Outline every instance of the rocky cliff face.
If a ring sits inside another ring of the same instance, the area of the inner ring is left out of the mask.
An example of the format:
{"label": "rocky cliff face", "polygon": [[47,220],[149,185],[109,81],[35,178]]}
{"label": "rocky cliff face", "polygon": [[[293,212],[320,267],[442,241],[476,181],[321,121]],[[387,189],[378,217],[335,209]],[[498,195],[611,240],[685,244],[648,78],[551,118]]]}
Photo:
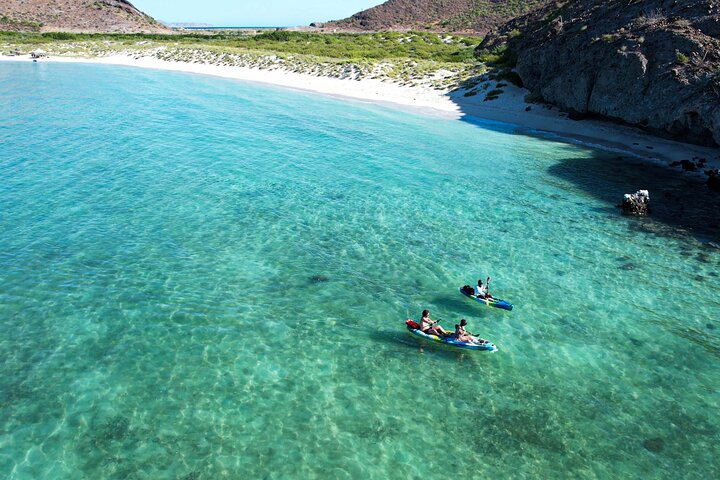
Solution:
{"label": "rocky cliff face", "polygon": [[428,29],[442,31],[469,32],[486,32],[505,21],[547,2],[549,0],[389,0],[383,4],[358,13],[346,19],[324,24],[324,28],[334,28],[346,30],[363,30],[372,31],[392,29],[397,30],[407,30],[411,29],[422,30]]}
{"label": "rocky cliff face", "polygon": [[509,54],[517,56],[516,70],[526,87],[545,100],[571,112],[571,116],[596,115],[643,127],[654,133],[693,143],[718,146],[720,140],[720,0],[571,0],[553,3],[508,23],[488,36],[478,48],[478,52],[508,49]]}
{"label": "rocky cliff face", "polygon": [[135,8],[130,2],[123,0],[0,0],[0,30],[23,31],[58,31],[91,33],[96,32],[129,33],[139,32],[148,33],[167,33],[171,30]]}

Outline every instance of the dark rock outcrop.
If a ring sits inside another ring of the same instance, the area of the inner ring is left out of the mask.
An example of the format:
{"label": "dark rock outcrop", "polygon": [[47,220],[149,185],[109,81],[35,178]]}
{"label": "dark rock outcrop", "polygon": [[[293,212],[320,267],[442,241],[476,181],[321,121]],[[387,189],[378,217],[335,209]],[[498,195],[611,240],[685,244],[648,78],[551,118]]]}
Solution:
{"label": "dark rock outcrop", "polygon": [[655,134],[702,145],[717,146],[720,142],[720,0],[572,0],[563,2],[555,2],[509,22],[486,37],[477,52],[506,50],[517,56],[516,70],[526,87],[543,98],[578,117],[585,115],[599,116],[642,127]]}
{"label": "dark rock outcrop", "polygon": [[634,215],[645,216],[649,214],[649,194],[647,190],[640,190],[634,194],[625,194],[621,206],[624,213]]}

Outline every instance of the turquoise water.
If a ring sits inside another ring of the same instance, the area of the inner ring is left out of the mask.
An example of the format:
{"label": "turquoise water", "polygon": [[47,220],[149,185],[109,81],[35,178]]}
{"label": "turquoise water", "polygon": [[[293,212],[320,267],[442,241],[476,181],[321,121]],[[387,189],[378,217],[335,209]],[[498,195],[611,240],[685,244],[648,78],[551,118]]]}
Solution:
{"label": "turquoise water", "polygon": [[[103,66],[9,63],[0,65],[0,468],[1,478],[480,478],[718,478],[720,347],[719,252],[668,223],[619,216],[610,199],[639,187],[619,175],[598,173],[597,165],[613,165],[614,155],[515,133],[510,126],[443,120],[380,107],[205,77]],[[496,354],[451,352],[406,334],[403,322],[425,308],[449,327],[462,317],[501,349]],[[516,304],[512,313],[489,309],[461,297],[456,287],[490,274],[496,294]]]}

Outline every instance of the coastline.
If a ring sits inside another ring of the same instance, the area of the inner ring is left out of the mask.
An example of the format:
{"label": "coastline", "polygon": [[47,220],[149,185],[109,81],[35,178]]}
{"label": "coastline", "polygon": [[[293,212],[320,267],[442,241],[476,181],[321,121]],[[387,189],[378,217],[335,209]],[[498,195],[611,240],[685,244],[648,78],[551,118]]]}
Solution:
{"label": "coastline", "polygon": [[[103,57],[58,57],[42,58],[39,62],[62,63],[84,63],[125,66],[206,75],[275,86],[343,98],[388,105],[426,114],[467,121],[488,120],[517,126],[518,133],[545,136],[559,141],[580,144],[624,155],[630,155],[665,165],[670,163],[701,158],[706,160],[705,168],[720,168],[720,149],[677,142],[652,135],[636,128],[599,120],[571,120],[555,107],[525,103],[526,90],[509,85],[503,87],[503,92],[497,99],[485,101],[485,92],[495,89],[498,82],[490,81],[472,88],[478,93],[467,96],[468,89],[448,93],[428,86],[408,86],[376,79],[345,79],[292,72],[281,69],[267,69],[162,60],[147,56],[114,55]],[[30,57],[25,55],[12,57],[1,56],[0,61],[29,61]],[[701,169],[694,173],[705,178]]]}

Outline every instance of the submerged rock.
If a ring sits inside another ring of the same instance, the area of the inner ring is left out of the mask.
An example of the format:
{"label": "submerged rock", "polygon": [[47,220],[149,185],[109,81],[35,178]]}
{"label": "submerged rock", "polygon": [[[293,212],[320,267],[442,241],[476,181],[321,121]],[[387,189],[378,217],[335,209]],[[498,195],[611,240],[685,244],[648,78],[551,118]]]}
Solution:
{"label": "submerged rock", "polygon": [[709,259],[707,255],[703,252],[699,252],[695,257],[698,262],[703,263],[709,263]]}
{"label": "submerged rock", "polygon": [[98,445],[104,445],[111,442],[117,441],[121,441],[129,437],[131,433],[130,423],[129,419],[121,415],[117,415],[108,419],[101,424],[91,434],[93,444]]}
{"label": "submerged rock", "polygon": [[661,452],[664,448],[664,440],[658,437],[658,438],[647,439],[643,443],[643,447],[649,451],[654,452],[652,453],[657,453]]}
{"label": "submerged rock", "polygon": [[311,277],[310,276],[310,281],[313,283],[324,283],[329,281],[329,277],[324,275],[319,274]]}

